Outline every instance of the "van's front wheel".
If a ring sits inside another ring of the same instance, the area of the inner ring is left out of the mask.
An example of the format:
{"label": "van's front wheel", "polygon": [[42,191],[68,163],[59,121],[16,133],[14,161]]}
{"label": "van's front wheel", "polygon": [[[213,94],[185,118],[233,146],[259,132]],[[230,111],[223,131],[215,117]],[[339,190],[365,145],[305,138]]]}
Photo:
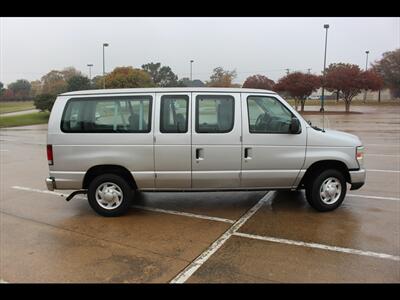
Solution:
{"label": "van's front wheel", "polygon": [[343,201],[346,194],[347,187],[346,186],[346,181],[342,173],[338,171],[333,169],[328,170],[324,171],[315,177],[313,181],[306,185],[306,198],[309,204],[315,209],[322,212],[331,211],[335,209],[340,206]]}
{"label": "van's front wheel", "polygon": [[88,188],[88,200],[91,207],[99,214],[106,217],[110,217],[119,216],[125,213],[128,209],[131,203],[133,194],[131,188],[123,178],[114,174],[103,174],[93,179]]}

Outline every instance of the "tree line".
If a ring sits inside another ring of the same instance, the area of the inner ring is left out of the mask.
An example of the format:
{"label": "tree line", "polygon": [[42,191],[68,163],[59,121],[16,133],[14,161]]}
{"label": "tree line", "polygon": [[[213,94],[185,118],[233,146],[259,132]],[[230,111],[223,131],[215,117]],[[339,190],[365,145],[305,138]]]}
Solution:
{"label": "tree line", "polygon": [[322,75],[317,75],[300,72],[289,73],[275,82],[266,76],[257,74],[248,77],[242,85],[233,83],[237,75],[235,70],[231,71],[218,67],[214,69],[208,81],[204,83],[198,79],[192,81],[188,78],[179,79],[169,66],[162,66],[160,62],[144,64],[141,68],[125,67],[117,67],[111,72],[104,76],[96,76],[91,79],[71,66],[62,70],[53,70],[40,78],[42,79],[30,82],[22,78],[9,84],[6,89],[0,81],[0,100],[23,100],[34,99],[35,105],[38,109],[50,111],[57,95],[61,93],[80,90],[110,88],[170,87],[188,87],[198,86],[221,87],[237,87],[273,90],[294,99],[296,108],[300,105],[302,112],[306,101],[312,93],[322,87],[336,94],[337,100],[343,99],[346,111],[350,111],[350,105],[353,98],[362,91],[379,91],[384,88],[389,88],[394,99],[400,97],[400,49],[396,50],[384,53],[382,58],[374,63],[368,71],[361,70],[358,65],[342,63],[331,63]]}

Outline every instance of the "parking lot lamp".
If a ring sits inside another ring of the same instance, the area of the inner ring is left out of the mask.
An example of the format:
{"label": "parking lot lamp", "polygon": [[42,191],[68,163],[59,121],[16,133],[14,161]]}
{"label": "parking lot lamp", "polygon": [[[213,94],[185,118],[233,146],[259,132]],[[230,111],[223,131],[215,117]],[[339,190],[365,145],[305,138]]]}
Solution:
{"label": "parking lot lamp", "polygon": [[190,60],[190,81],[192,81],[192,63],[193,65],[194,60]]}
{"label": "parking lot lamp", "polygon": [[89,80],[91,80],[91,66],[92,68],[93,64],[87,64],[87,65],[89,68]]}
{"label": "parking lot lamp", "polygon": [[103,89],[105,89],[105,47],[107,47],[110,45],[107,43],[103,43]]}
{"label": "parking lot lamp", "polygon": [[[365,71],[369,70],[368,69],[368,57],[369,51],[367,51],[369,50],[365,51],[366,55],[366,64]],[[364,95],[363,102],[366,103],[367,90],[365,90]]]}
{"label": "parking lot lamp", "polygon": [[[324,24],[324,28],[326,29],[325,46],[324,59],[323,78],[325,79],[326,64],[326,60],[327,44],[327,40],[329,24]],[[324,111],[324,87],[325,83],[323,81],[322,89],[321,102],[321,106],[320,111]]]}

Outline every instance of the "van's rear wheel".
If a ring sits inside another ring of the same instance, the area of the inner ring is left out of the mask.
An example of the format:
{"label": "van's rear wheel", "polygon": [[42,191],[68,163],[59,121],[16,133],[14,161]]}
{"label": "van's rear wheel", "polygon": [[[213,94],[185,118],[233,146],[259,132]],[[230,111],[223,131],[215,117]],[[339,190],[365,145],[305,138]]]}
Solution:
{"label": "van's rear wheel", "polygon": [[337,170],[331,169],[324,171],[315,177],[313,181],[309,182],[306,187],[306,198],[309,204],[315,209],[322,212],[331,211],[335,209],[340,206],[343,201],[346,194],[347,187],[346,186],[346,181],[342,173]]}
{"label": "van's rear wheel", "polygon": [[106,217],[110,217],[119,216],[125,213],[128,209],[131,203],[133,195],[133,192],[126,180],[119,176],[114,174],[105,174],[95,177],[89,185],[88,192],[88,200],[91,207],[99,214]]}

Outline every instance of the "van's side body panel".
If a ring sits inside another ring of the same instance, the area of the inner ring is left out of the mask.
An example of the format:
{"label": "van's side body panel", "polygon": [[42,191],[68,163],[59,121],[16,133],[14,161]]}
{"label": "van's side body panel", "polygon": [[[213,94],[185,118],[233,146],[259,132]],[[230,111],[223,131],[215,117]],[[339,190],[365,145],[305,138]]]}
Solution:
{"label": "van's side body panel", "polygon": [[[156,178],[155,179],[155,189],[191,189],[191,112],[191,93],[189,92],[184,93],[180,92],[173,92],[171,93],[157,93],[156,95],[154,131],[154,154]],[[160,127],[161,103],[163,96],[167,97],[180,96],[186,96],[188,100],[187,119],[187,132],[181,133],[164,133],[160,131]]]}
{"label": "van's side body panel", "polygon": [[267,96],[276,99],[290,111],[292,112],[291,107],[284,101],[275,94],[266,94],[242,93],[243,141],[243,149],[248,148],[249,158],[242,157],[242,175],[241,186],[244,188],[254,188],[258,187],[275,188],[292,188],[298,175],[304,164],[306,149],[306,142],[307,135],[306,124],[299,118],[302,128],[301,133],[297,134],[283,133],[250,133],[249,124],[248,106],[247,101],[249,96]]}
{"label": "van's side body panel", "polygon": [[[241,116],[240,93],[224,92],[226,93],[201,92],[203,93],[192,93],[192,186],[193,189],[212,188],[236,188],[240,186],[241,158],[242,153],[240,135],[241,137]],[[224,96],[228,96],[234,98],[234,121],[232,130],[225,133],[200,133],[196,132],[196,104],[197,98],[201,100],[201,96],[209,96],[207,95]],[[198,160],[196,157],[196,151],[200,151]]]}
{"label": "van's side body panel", "polygon": [[308,135],[307,150],[304,168],[306,169],[316,162],[323,160],[334,160],[342,162],[346,165],[349,170],[359,169],[360,167],[355,159],[356,155],[355,145],[360,146],[363,144],[358,137],[354,135],[342,132],[338,132],[334,130],[326,129],[325,132],[319,131],[309,127],[307,129]]}
{"label": "van's side body panel", "polygon": [[[153,123],[149,133],[65,133],[61,131],[60,123],[65,106],[68,100],[80,98],[79,96],[71,97],[65,96],[58,98],[53,108],[49,122],[48,143],[53,145],[54,165],[50,166],[50,176],[55,177],[57,189],[73,189],[82,188],[83,179],[86,172],[92,167],[99,165],[116,165],[124,167],[132,173],[138,186],[142,188],[154,188],[155,184],[154,179],[154,168]],[[85,97],[98,99],[99,98],[108,98],[112,99],[113,95],[90,95]],[[135,94],[135,96],[152,96],[154,106],[155,93],[147,93],[145,94]],[[152,121],[154,124],[154,110],[152,110]],[[117,95],[119,96],[130,96],[129,95]]]}

